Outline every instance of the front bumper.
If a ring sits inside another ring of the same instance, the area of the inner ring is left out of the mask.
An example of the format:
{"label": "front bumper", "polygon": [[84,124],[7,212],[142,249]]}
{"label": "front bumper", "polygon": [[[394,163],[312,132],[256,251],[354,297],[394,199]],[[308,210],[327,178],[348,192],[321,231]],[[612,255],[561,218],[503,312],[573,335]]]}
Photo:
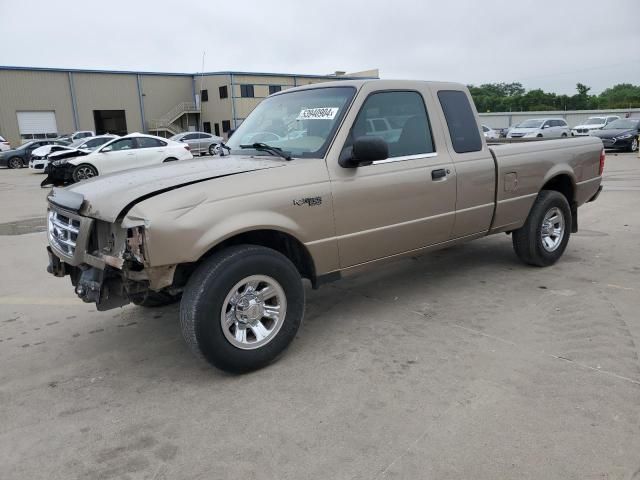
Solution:
{"label": "front bumper", "polygon": [[47,165],[49,163],[48,160],[31,160],[29,163],[29,167],[32,171],[33,170],[41,172],[44,172]]}
{"label": "front bumper", "polygon": [[605,148],[614,149],[625,149],[630,148],[634,138],[632,135],[631,137],[623,139],[609,138],[601,138],[601,142],[602,141]]}

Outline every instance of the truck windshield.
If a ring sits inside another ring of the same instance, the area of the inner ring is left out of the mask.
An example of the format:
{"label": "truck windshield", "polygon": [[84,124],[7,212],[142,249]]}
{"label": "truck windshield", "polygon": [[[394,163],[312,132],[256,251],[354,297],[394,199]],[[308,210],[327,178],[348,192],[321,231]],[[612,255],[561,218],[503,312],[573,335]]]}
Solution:
{"label": "truck windshield", "polygon": [[233,153],[249,153],[263,155],[270,155],[263,150],[240,149],[241,145],[245,146],[259,143],[278,148],[290,153],[292,157],[323,158],[329,144],[356,90],[352,87],[325,87],[280,94],[265,98],[237,129],[227,144]]}

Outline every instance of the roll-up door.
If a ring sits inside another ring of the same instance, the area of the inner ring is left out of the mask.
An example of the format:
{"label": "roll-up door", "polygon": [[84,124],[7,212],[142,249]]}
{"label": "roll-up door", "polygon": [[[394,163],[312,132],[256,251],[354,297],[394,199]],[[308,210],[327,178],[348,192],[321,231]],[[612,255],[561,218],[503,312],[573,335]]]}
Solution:
{"label": "roll-up door", "polygon": [[26,136],[48,134],[57,134],[57,125],[54,111],[18,111],[17,116],[19,129],[21,136]]}

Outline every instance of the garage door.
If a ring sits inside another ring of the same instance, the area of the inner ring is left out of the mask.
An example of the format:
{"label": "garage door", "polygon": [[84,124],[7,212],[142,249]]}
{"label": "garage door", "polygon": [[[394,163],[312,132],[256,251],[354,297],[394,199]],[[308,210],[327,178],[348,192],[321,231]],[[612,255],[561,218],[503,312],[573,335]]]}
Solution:
{"label": "garage door", "polygon": [[18,124],[20,133],[23,138],[29,138],[33,135],[38,135],[57,134],[57,125],[54,111],[19,111],[17,114]]}

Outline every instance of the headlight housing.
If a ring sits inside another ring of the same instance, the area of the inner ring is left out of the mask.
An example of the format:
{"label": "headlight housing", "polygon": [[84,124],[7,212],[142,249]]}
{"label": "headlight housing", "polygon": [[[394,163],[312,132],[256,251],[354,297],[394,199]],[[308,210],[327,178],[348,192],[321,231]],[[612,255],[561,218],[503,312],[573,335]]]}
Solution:
{"label": "headlight housing", "polygon": [[634,135],[630,133],[626,133],[628,134],[624,134],[614,137],[619,140],[631,138]]}
{"label": "headlight housing", "polygon": [[65,159],[60,159],[62,160],[58,160],[51,162],[53,166],[61,166],[67,163],[67,160]]}

